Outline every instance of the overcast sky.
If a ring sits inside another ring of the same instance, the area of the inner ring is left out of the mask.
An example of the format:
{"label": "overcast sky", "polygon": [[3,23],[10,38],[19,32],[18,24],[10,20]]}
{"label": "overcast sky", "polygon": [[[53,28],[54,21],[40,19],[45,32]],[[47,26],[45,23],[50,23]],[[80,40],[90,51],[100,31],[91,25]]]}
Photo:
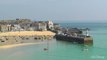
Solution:
{"label": "overcast sky", "polygon": [[56,22],[107,22],[107,0],[0,0],[0,19],[10,19],[23,18],[27,18],[35,20],[52,20]]}

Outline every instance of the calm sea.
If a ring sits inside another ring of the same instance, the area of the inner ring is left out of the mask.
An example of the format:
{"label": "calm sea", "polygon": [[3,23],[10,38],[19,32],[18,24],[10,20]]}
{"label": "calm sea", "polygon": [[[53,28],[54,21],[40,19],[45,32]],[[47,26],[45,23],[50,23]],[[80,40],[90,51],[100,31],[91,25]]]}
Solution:
{"label": "calm sea", "polygon": [[[52,42],[48,41],[46,44],[42,44],[34,45],[24,46],[16,47],[8,49],[0,49],[0,60],[107,60],[107,24],[105,23],[61,23],[61,26],[66,27],[70,27],[74,28],[72,27],[85,28],[89,28],[91,29],[90,33],[93,37],[94,41],[93,45],[89,46],[91,45],[76,44],[68,42],[62,41],[56,41],[54,38]],[[48,49],[47,51],[42,50],[45,48],[49,48]]]}

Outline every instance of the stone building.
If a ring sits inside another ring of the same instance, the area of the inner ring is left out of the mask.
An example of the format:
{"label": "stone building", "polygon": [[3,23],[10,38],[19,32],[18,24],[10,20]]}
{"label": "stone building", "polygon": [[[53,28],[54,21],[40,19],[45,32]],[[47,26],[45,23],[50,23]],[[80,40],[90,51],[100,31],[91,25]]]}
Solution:
{"label": "stone building", "polygon": [[38,29],[42,31],[46,31],[47,30],[47,26],[46,23],[38,23]]}
{"label": "stone building", "polygon": [[7,25],[0,25],[0,31],[3,32],[7,32],[9,30]]}
{"label": "stone building", "polygon": [[3,24],[5,25],[0,25],[0,31],[3,32],[15,31],[19,31],[24,30],[19,26],[21,25],[15,24]]}
{"label": "stone building", "polygon": [[46,23],[36,22],[35,22],[31,24],[32,29],[36,31],[43,31],[47,30],[47,26]]}
{"label": "stone building", "polygon": [[60,30],[61,29],[60,25],[55,23],[54,26],[55,31],[56,30]]}
{"label": "stone building", "polygon": [[7,32],[12,30],[12,26],[9,24],[6,25],[5,23],[4,25],[0,25],[0,31],[3,32]]}
{"label": "stone building", "polygon": [[23,30],[19,24],[13,24],[15,25],[11,25],[12,30],[10,31],[23,31],[24,29]]}

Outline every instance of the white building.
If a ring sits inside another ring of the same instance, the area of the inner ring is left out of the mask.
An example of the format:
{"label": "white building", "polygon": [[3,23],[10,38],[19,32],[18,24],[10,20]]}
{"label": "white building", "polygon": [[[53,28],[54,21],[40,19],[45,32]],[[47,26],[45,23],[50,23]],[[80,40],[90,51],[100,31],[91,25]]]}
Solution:
{"label": "white building", "polygon": [[48,23],[48,29],[53,30],[54,29],[54,25],[52,21],[48,21],[47,25]]}
{"label": "white building", "polygon": [[15,27],[11,30],[14,31],[21,31],[25,30],[21,28],[20,25],[16,24],[12,25]]}

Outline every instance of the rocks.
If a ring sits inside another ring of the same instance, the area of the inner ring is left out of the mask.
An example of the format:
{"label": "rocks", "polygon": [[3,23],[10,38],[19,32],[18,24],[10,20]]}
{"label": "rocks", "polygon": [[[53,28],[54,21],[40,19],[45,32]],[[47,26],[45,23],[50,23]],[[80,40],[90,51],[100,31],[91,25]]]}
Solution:
{"label": "rocks", "polygon": [[47,35],[48,36],[44,35],[40,36],[34,35],[36,36],[1,36],[0,39],[0,45],[11,44],[25,43],[36,42],[40,41],[49,40],[53,39],[53,36]]}

